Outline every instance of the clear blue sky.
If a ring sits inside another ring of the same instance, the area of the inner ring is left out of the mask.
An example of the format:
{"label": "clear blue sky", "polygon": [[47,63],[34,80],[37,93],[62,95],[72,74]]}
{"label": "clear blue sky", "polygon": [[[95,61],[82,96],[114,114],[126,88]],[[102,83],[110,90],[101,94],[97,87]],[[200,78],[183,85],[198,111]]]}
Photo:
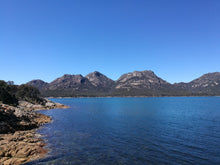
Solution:
{"label": "clear blue sky", "polygon": [[220,0],[0,0],[0,57],[1,61],[0,68],[0,79],[7,80],[13,80],[17,84],[25,83],[33,79],[40,79],[49,82],[65,74],[81,74],[84,76],[93,71],[99,71],[114,80],[118,79],[121,74],[134,71],[151,70],[160,77],[171,83],[178,82],[188,82],[200,76],[205,73],[211,72],[220,71]]}

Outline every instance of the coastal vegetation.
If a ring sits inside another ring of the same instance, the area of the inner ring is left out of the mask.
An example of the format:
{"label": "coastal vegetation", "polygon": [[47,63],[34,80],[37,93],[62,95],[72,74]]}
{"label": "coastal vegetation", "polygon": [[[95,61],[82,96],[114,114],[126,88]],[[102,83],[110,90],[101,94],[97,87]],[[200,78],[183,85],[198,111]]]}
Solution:
{"label": "coastal vegetation", "polygon": [[23,100],[34,103],[38,103],[42,101],[40,97],[39,96],[40,93],[38,89],[37,88],[30,85],[25,84],[21,85],[13,85],[9,84],[2,80],[0,82],[0,101],[5,104],[14,105],[14,106],[18,105],[18,100]]}
{"label": "coastal vegetation", "polygon": [[68,107],[58,103],[55,103],[39,96],[40,92],[37,88],[26,84],[20,85],[16,85],[4,81],[0,81],[0,164],[6,165],[9,164],[17,165],[42,157],[48,151],[43,148],[46,145],[41,138],[37,137],[34,130],[42,125],[51,121],[51,118],[48,116],[43,114],[37,113],[33,110],[47,109],[60,108],[66,108]]}

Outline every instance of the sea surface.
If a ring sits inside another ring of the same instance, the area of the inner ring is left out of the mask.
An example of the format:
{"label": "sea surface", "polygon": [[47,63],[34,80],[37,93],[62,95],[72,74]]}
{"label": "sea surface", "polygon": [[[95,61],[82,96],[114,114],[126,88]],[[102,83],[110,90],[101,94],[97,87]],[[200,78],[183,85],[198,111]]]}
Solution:
{"label": "sea surface", "polygon": [[220,97],[152,97],[138,98],[73,98],[52,99],[50,100],[70,106],[70,109],[57,109],[40,112],[53,117],[53,123],[45,125],[38,131],[47,143],[47,147],[50,151],[47,157],[27,164],[58,164],[111,165],[133,165],[154,164],[158,165],[165,164],[174,165],[179,164],[220,165]]}

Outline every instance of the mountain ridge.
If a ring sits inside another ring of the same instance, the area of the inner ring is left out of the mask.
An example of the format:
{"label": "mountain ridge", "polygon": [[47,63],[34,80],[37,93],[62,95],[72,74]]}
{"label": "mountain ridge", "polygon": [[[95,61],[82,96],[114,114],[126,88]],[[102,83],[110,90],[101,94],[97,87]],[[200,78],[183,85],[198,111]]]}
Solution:
{"label": "mountain ridge", "polygon": [[157,76],[153,71],[149,70],[142,71],[137,71],[126,73],[122,75],[115,81],[109,78],[103,74],[97,71],[87,74],[85,77],[80,74],[75,75],[67,74],[57,78],[49,83],[43,81],[38,79],[30,81],[27,84],[31,85],[38,88],[41,92],[43,96],[50,97],[48,96],[57,97],[79,97],[83,96],[87,97],[110,96],[198,96],[203,95],[205,96],[220,95],[220,72],[207,73],[187,83],[181,82],[172,84]]}

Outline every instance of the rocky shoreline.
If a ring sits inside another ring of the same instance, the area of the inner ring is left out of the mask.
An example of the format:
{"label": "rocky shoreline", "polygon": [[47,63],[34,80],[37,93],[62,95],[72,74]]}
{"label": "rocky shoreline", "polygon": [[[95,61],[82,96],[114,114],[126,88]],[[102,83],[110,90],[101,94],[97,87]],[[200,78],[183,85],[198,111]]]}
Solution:
{"label": "rocky shoreline", "polygon": [[33,104],[26,101],[19,101],[19,106],[15,107],[3,104],[0,104],[0,165],[17,165],[25,163],[43,157],[48,151],[42,147],[46,145],[42,139],[36,133],[36,129],[42,125],[48,123],[52,121],[51,117],[35,112],[34,110],[48,109],[63,108],[67,108],[69,107],[58,103],[54,103],[46,99],[45,100],[44,104]]}

